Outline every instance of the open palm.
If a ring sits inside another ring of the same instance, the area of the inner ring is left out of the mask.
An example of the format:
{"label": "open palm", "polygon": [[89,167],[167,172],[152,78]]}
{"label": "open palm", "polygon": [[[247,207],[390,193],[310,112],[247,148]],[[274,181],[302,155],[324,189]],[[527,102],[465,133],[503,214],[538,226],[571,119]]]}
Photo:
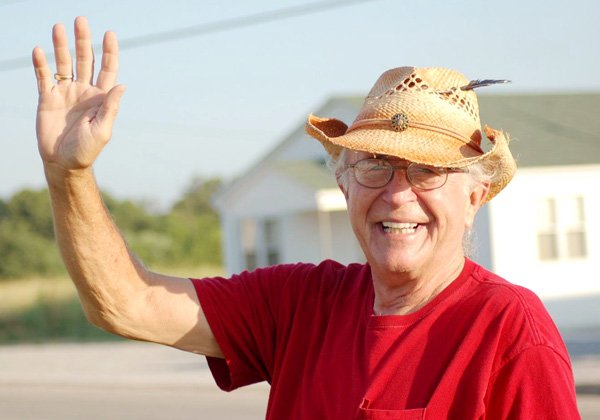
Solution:
{"label": "open palm", "polygon": [[103,45],[102,65],[95,85],[93,84],[94,62],[91,40],[88,24],[85,18],[80,17],[75,20],[76,62],[76,80],[73,76],[73,66],[68,46],[64,25],[56,25],[53,30],[53,39],[56,63],[55,85],[43,51],[36,47],[33,52],[33,61],[38,83],[39,99],[36,124],[39,151],[43,160],[46,165],[57,165],[63,169],[69,170],[82,169],[91,166],[112,135],[112,128],[124,87],[119,85],[115,86],[118,66],[118,44],[115,34],[109,31],[105,35]]}

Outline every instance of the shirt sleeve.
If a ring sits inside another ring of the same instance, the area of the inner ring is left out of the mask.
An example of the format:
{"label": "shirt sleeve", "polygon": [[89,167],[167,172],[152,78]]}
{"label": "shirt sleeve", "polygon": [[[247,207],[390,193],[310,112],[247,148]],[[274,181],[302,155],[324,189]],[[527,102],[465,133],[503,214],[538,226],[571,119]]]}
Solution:
{"label": "shirt sleeve", "polygon": [[537,345],[524,350],[508,361],[492,376],[486,397],[486,419],[532,419],[536,418],[553,419],[581,419],[577,408],[575,388],[570,363],[556,351],[547,345]]}
{"label": "shirt sleeve", "polygon": [[298,265],[280,265],[242,273],[229,279],[222,278],[192,279],[203,311],[214,335],[224,355],[224,359],[207,357],[209,367],[218,386],[223,390],[230,391],[239,387],[262,381],[271,382],[277,341],[277,329],[283,292],[289,293],[290,279],[300,277],[305,267]]}

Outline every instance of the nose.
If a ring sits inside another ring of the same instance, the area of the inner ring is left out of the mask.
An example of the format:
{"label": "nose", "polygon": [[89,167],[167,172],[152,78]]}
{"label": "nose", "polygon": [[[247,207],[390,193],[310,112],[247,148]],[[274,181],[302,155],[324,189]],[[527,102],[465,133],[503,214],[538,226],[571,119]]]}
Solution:
{"label": "nose", "polygon": [[394,172],[392,179],[384,188],[383,196],[385,200],[391,203],[401,203],[405,201],[411,201],[415,199],[416,195],[410,182],[409,182],[405,168],[396,168]]}

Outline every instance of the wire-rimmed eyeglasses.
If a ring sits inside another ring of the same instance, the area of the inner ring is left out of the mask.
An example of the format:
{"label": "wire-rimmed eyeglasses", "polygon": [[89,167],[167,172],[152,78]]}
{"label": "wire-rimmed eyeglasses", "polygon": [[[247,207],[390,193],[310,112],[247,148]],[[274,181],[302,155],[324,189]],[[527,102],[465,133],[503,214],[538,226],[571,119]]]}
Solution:
{"label": "wire-rimmed eyeglasses", "polygon": [[388,159],[375,157],[363,159],[346,166],[351,169],[357,182],[362,186],[375,189],[385,187],[393,178],[394,172],[398,170],[405,170],[407,179],[411,185],[420,190],[433,190],[441,187],[446,183],[449,172],[465,172],[465,169],[455,168],[443,168],[414,163],[413,162],[402,165],[394,165]]}

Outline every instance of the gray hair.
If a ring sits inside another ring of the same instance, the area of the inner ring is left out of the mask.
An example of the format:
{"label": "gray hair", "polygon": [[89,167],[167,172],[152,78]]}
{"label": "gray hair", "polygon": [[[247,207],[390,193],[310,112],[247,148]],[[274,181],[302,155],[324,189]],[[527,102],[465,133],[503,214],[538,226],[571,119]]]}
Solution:
{"label": "gray hair", "polygon": [[[469,175],[466,187],[468,192],[469,192],[479,184],[487,184],[489,185],[494,182],[497,172],[493,162],[486,160],[480,160],[470,165],[466,168]],[[473,258],[477,256],[478,244],[478,239],[475,231],[472,226],[465,230],[463,237],[462,244],[464,255],[470,258]]]}
{"label": "gray hair", "polygon": [[336,179],[341,186],[346,190],[348,186],[348,173],[346,165],[346,156],[349,150],[346,148],[342,148],[338,156],[335,158],[330,155],[329,156],[326,164],[330,171],[335,175]]}
{"label": "gray hair", "polygon": [[[465,168],[468,175],[465,187],[467,192],[472,191],[477,185],[484,184],[489,184],[493,182],[496,175],[496,170],[492,162],[485,160],[479,160]],[[346,162],[347,155],[350,149],[342,148],[340,154],[335,158],[330,155],[326,165],[334,174],[338,183],[346,190],[348,186],[348,172]],[[474,229],[471,227],[466,229],[463,237],[463,241],[462,245],[464,254],[468,257],[472,257],[476,255],[477,247],[477,239]]]}

